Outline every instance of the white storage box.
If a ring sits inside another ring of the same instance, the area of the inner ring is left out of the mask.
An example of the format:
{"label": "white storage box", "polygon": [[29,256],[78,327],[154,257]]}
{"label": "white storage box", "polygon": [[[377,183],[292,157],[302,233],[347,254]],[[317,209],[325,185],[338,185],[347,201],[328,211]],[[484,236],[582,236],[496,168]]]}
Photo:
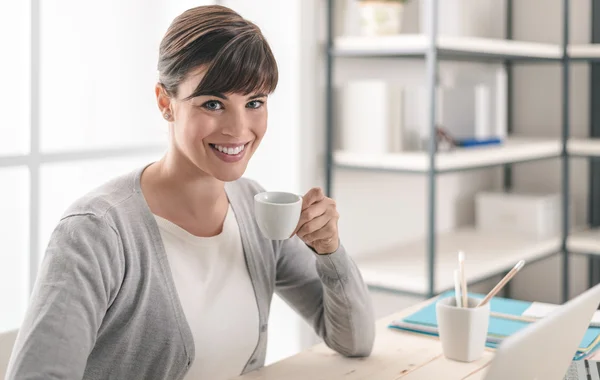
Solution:
{"label": "white storage box", "polygon": [[[525,193],[481,192],[476,195],[475,210],[476,226],[478,230],[496,232],[519,232],[537,238],[560,237],[562,229],[562,208],[561,195],[556,193],[551,194]],[[571,201],[570,212],[570,227],[574,221],[574,208]]]}

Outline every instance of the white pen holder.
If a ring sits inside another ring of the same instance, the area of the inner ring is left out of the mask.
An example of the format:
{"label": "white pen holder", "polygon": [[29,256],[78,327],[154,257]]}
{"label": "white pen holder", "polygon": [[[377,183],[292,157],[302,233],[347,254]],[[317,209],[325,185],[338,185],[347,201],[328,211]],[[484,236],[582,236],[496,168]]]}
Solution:
{"label": "white pen holder", "polygon": [[465,362],[471,362],[479,359],[484,353],[490,316],[490,307],[489,303],[480,307],[476,307],[480,300],[472,298],[468,298],[468,308],[464,307],[460,308],[456,306],[456,301],[455,297],[448,297],[438,301],[436,305],[436,313],[438,325],[439,335],[445,357],[449,359]]}

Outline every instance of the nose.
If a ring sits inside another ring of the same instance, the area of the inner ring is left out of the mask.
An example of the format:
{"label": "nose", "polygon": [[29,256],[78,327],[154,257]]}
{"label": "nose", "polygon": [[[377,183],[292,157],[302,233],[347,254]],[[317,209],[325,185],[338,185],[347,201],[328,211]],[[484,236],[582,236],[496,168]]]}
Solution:
{"label": "nose", "polygon": [[237,138],[242,137],[245,133],[248,126],[248,122],[243,112],[235,110],[235,111],[229,113],[229,114],[225,121],[224,126],[222,129],[222,133],[225,135]]}

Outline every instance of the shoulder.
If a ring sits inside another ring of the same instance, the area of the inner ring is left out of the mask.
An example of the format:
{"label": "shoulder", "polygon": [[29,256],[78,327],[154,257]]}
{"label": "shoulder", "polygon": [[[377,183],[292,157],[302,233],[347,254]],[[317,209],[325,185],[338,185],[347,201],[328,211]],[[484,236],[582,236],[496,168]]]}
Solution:
{"label": "shoulder", "polygon": [[[123,219],[139,217],[131,210],[140,202],[132,203],[136,196],[140,196],[136,188],[136,181],[142,169],[140,168],[114,177],[77,198],[67,207],[54,229],[47,247],[47,252],[59,258],[65,255],[70,255],[81,259],[86,258],[92,262],[104,262],[105,266],[114,266],[123,267]],[[107,254],[98,254],[102,252]]]}
{"label": "shoulder", "polygon": [[119,207],[136,196],[142,195],[136,190],[136,181],[142,169],[138,168],[134,170],[115,177],[104,183],[90,190],[71,203],[62,215],[61,220],[68,219],[81,219],[76,216],[86,216],[91,219],[108,220],[110,215],[117,211]]}

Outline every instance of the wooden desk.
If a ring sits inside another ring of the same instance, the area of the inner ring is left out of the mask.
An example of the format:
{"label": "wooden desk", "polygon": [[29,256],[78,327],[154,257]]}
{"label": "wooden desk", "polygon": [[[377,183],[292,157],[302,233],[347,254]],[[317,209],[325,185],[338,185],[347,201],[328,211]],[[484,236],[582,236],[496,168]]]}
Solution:
{"label": "wooden desk", "polygon": [[[296,355],[236,378],[238,380],[368,380],[429,380],[434,379],[455,380],[482,380],[486,368],[493,356],[493,350],[487,350],[479,361],[468,363],[462,363],[449,360],[443,356],[440,342],[437,338],[387,328],[391,320],[404,317],[423,307],[434,300],[429,300],[408,308],[400,312],[377,321],[375,346],[370,357],[364,358],[346,358],[336,353],[322,344],[317,345]],[[600,360],[600,354],[596,354],[594,360]]]}

